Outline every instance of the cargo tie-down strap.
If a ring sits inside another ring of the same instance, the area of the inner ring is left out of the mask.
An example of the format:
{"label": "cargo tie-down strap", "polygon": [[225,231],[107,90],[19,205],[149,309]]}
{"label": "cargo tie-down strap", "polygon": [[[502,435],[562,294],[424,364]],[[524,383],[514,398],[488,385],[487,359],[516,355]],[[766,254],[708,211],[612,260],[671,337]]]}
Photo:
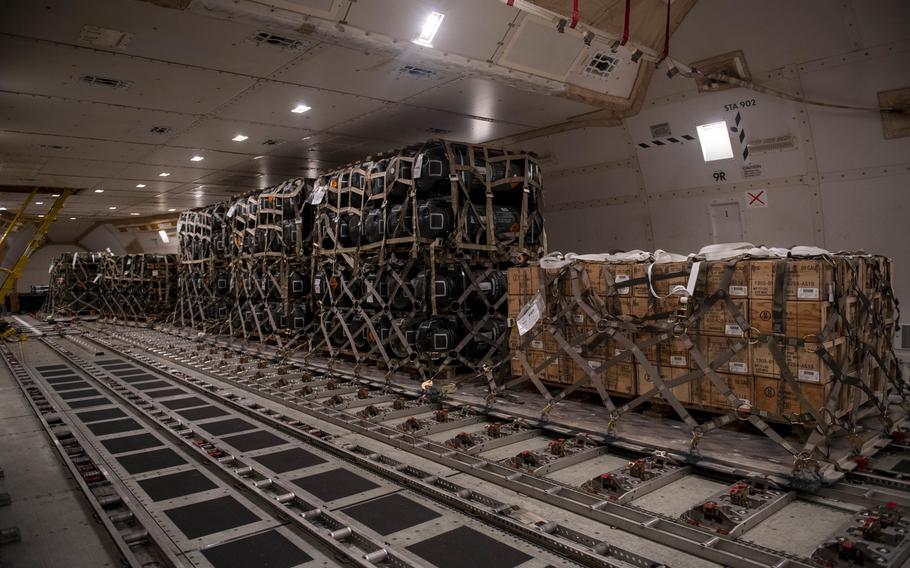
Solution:
{"label": "cargo tie-down strap", "polygon": [[[519,314],[520,345],[512,346],[520,375],[496,387],[499,394],[528,380],[545,399],[544,420],[555,405],[581,389],[595,391],[611,415],[606,434],[612,434],[620,417],[648,402],[659,402],[672,408],[692,435],[691,449],[694,453],[703,434],[737,420],[747,422],[794,456],[795,469],[802,469],[815,457],[824,456],[835,433],[854,433],[859,419],[872,413],[881,420],[885,433],[892,428],[887,405],[888,393],[900,395],[907,402],[907,388],[886,332],[896,319],[883,320],[883,308],[896,305],[890,285],[890,275],[883,274],[877,258],[854,256],[849,258],[850,284],[845,286],[839,270],[833,270],[833,289],[845,292],[830,300],[821,331],[815,336],[797,337],[788,329],[787,298],[790,274],[788,257],[775,262],[771,309],[771,332],[763,332],[752,326],[729,292],[737,264],[749,256],[736,256],[726,261],[717,289],[706,295],[706,270],[699,270],[698,260],[690,258],[685,272],[657,273],[649,265],[645,277],[617,280],[609,263],[603,263],[601,275],[606,293],[595,293],[585,263],[569,262],[559,268],[537,269],[537,293]],[[760,345],[767,348],[778,370],[777,411],[769,414],[738,394],[717,373],[747,347]],[[815,354],[831,374],[832,382],[821,405],[809,399],[792,370],[784,349]],[[673,390],[705,379],[727,405],[728,412],[699,424]],[[678,294],[680,309],[642,317],[619,314],[612,304],[619,301],[621,289],[628,294],[637,285],[647,285],[653,303]],[[651,387],[619,405],[606,389],[608,373],[617,365],[632,363],[642,369]],[[727,339],[727,347],[707,357],[698,344],[706,314],[717,305],[722,306],[725,320],[735,322],[740,334]],[[658,352],[670,341],[679,341],[693,364],[678,376],[668,377],[645,354],[655,348]],[[549,392],[555,381],[544,374],[558,360],[570,361],[575,375],[556,395]],[[810,428],[807,437],[801,442],[785,439],[770,426],[768,418]],[[558,347],[531,363],[529,348],[549,337]],[[600,348],[610,341],[617,349],[601,361],[588,361],[580,353]],[[664,279],[689,277],[686,286],[670,287],[668,295],[659,296],[654,285]],[[879,305],[860,290],[859,281],[864,273],[875,282]],[[803,411],[788,414],[784,397],[789,391]],[[873,370],[884,378],[877,387],[870,386]],[[848,409],[839,402],[853,389]],[[857,298],[856,305],[847,306],[850,297]],[[833,264],[830,257],[812,257]],[[846,339],[832,336],[841,330]],[[854,310],[852,317],[844,317],[847,310]],[[521,321],[533,313],[533,321]]]}

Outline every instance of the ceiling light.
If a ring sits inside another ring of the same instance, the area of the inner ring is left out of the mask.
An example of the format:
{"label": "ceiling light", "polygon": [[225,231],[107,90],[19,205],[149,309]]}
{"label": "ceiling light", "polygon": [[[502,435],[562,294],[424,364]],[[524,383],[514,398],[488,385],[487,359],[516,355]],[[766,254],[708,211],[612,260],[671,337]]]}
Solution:
{"label": "ceiling light", "polygon": [[291,112],[294,113],[301,114],[311,110],[311,107],[303,104],[298,103],[295,107],[291,109]]}
{"label": "ceiling light", "polygon": [[51,197],[55,197],[55,198],[60,196],[61,195],[56,193],[51,195],[53,196]]}
{"label": "ceiling light", "polygon": [[257,160],[264,158],[264,156],[262,155],[258,156],[256,156],[252,159]]}
{"label": "ceiling light", "polygon": [[244,141],[249,138],[248,137],[248,136],[241,134],[236,134],[232,139],[233,141],[240,142]]}
{"label": "ceiling light", "polygon": [[721,121],[713,123],[697,126],[697,133],[705,162],[721,160],[733,158],[733,152],[726,123],[725,121]]}
{"label": "ceiling light", "polygon": [[137,188],[145,188],[146,186],[146,184],[143,184],[141,183],[136,185]]}
{"label": "ceiling light", "polygon": [[39,218],[43,218],[46,216],[43,214],[39,214],[38,216]]}
{"label": "ceiling light", "polygon": [[310,136],[306,136],[300,139],[303,141],[307,140],[312,138],[311,134]]}
{"label": "ceiling light", "polygon": [[130,215],[133,216],[139,216],[139,213],[135,212],[131,212]]}
{"label": "ceiling light", "polygon": [[432,42],[438,31],[445,16],[441,13],[437,12],[431,12],[424,22],[419,36],[413,40],[413,43],[427,47],[433,47]]}
{"label": "ceiling light", "polygon": [[94,192],[97,193],[103,193],[104,191],[104,189],[95,189]]}
{"label": "ceiling light", "polygon": [[204,156],[194,155],[190,160],[194,162],[198,162],[204,160]]}
{"label": "ceiling light", "polygon": [[169,243],[169,238],[165,230],[161,229],[158,233],[163,243]]}
{"label": "ceiling light", "polygon": [[0,207],[0,211],[5,211],[8,209],[5,207]]}
{"label": "ceiling light", "polygon": [[169,207],[168,212],[175,212],[176,210],[176,208],[170,208]]}
{"label": "ceiling light", "polygon": [[68,219],[72,220],[76,220],[78,218],[74,217],[71,217]]}
{"label": "ceiling light", "polygon": [[36,201],[35,204],[38,205],[42,205],[45,203],[42,201]]}
{"label": "ceiling light", "polygon": [[118,208],[115,206],[109,206],[108,209],[111,210],[115,210]]}
{"label": "ceiling light", "polygon": [[169,172],[162,172],[158,174],[160,178],[161,177],[167,177],[171,175]]}

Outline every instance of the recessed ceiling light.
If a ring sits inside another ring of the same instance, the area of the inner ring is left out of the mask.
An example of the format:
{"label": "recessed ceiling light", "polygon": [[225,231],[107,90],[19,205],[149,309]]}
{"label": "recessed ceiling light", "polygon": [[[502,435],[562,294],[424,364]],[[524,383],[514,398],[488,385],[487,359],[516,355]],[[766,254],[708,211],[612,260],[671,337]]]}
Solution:
{"label": "recessed ceiling light", "polygon": [[728,159],[734,158],[733,152],[728,129],[725,121],[696,126],[697,133],[705,162]]}
{"label": "recessed ceiling light", "polygon": [[291,112],[294,113],[301,114],[311,110],[311,107],[301,103],[298,103],[295,107],[291,109]]}
{"label": "recessed ceiling light", "polygon": [[249,138],[248,137],[248,136],[241,134],[237,134],[231,139],[234,141],[240,142],[244,141]]}
{"label": "recessed ceiling light", "polygon": [[115,210],[118,208],[115,206],[109,206],[108,210]]}
{"label": "recessed ceiling light", "polygon": [[95,189],[94,192],[97,193],[103,193],[104,191],[104,189]]}
{"label": "recessed ceiling light", "polygon": [[130,215],[133,216],[139,216],[139,213],[137,212],[131,212]]}
{"label": "recessed ceiling light", "polygon": [[312,136],[306,136],[300,139],[302,140],[303,141],[313,138],[312,137]]}
{"label": "recessed ceiling light", "polygon": [[163,243],[167,243],[169,242],[169,238],[165,230],[161,229],[158,233]]}
{"label": "recessed ceiling light", "polygon": [[439,29],[444,18],[444,14],[437,12],[431,12],[426,18],[421,29],[419,36],[413,40],[413,43],[427,47],[433,47],[432,42]]}
{"label": "recessed ceiling light", "polygon": [[175,212],[176,210],[176,208],[170,208],[169,207],[168,212]]}
{"label": "recessed ceiling light", "polygon": [[252,159],[257,160],[264,158],[264,156],[262,155],[258,155],[260,156],[256,156]]}
{"label": "recessed ceiling light", "polygon": [[8,209],[5,207],[0,207],[0,211],[5,211]]}
{"label": "recessed ceiling light", "polygon": [[58,197],[61,195],[56,193],[51,195],[53,196],[51,197]]}
{"label": "recessed ceiling light", "polygon": [[43,214],[39,214],[38,216],[39,218],[43,218],[46,216]]}
{"label": "recessed ceiling light", "polygon": [[161,177],[167,177],[171,175],[169,172],[162,172],[158,174],[160,178]]}
{"label": "recessed ceiling light", "polygon": [[78,218],[74,217],[71,217],[68,219],[72,220],[76,220]]}
{"label": "recessed ceiling light", "polygon": [[146,186],[146,184],[145,184],[139,183],[141,184],[138,184],[134,187],[141,188],[145,188]]}
{"label": "recessed ceiling light", "polygon": [[189,160],[196,162],[198,162],[204,160],[204,158],[203,156],[195,155]]}
{"label": "recessed ceiling light", "polygon": [[36,201],[35,204],[38,205],[42,205],[45,203],[42,201]]}

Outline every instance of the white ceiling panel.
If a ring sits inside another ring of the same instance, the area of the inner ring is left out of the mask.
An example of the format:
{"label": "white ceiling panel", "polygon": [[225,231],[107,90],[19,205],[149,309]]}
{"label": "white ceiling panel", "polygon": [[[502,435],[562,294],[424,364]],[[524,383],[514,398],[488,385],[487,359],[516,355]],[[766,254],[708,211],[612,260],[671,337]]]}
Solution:
{"label": "white ceiling panel", "polygon": [[150,151],[151,146],[147,144],[132,144],[123,142],[78,138],[60,135],[23,133],[6,130],[0,130],[0,152],[7,153],[23,152],[30,155],[50,157],[79,158],[93,160],[133,161]]}
{"label": "white ceiling panel", "polygon": [[[251,78],[181,66],[131,58],[118,53],[81,50],[17,39],[0,38],[0,51],[8,55],[0,59],[0,88],[20,92],[65,97],[74,99],[189,113],[201,113],[228,99],[255,83]],[[102,86],[98,83],[88,84],[82,78],[91,76],[123,82],[121,87]]]}
{"label": "white ceiling panel", "polygon": [[[166,146],[157,149],[142,158],[141,163],[151,165],[156,165],[182,167],[190,167],[208,169],[230,169],[233,164],[249,159],[246,155],[208,150],[201,148],[189,149],[181,147]],[[191,157],[203,157],[202,161],[192,161]]]}
{"label": "white ceiling panel", "polygon": [[413,98],[409,102],[424,106],[458,112],[474,116],[512,123],[527,127],[537,127],[564,121],[572,116],[596,110],[596,108],[585,104],[549,95],[529,93],[499,82],[478,78],[469,78],[438,88]]}
{"label": "white ceiling panel", "polygon": [[[168,182],[192,182],[207,175],[211,174],[213,170],[202,168],[171,166],[159,166],[140,164],[129,164],[120,174],[122,178],[134,180],[151,180],[162,179]],[[161,177],[160,173],[168,173],[171,175]]]}
{"label": "white ceiling panel", "polygon": [[113,178],[127,165],[121,162],[102,161],[66,158],[51,158],[42,168],[40,173],[48,175],[74,175],[107,178]]}
{"label": "white ceiling panel", "polygon": [[412,53],[397,55],[366,52],[338,45],[324,44],[314,49],[308,57],[281,74],[281,79],[324,88],[396,101],[406,98],[453,79],[457,75],[447,72]]}
{"label": "white ceiling panel", "polygon": [[[235,120],[282,124],[302,130],[320,130],[327,129],[336,124],[372,111],[380,110],[383,105],[373,100],[362,97],[340,94],[329,91],[306,88],[282,84],[262,84],[235,102],[230,104],[220,113],[221,117]],[[309,111],[300,114],[292,113],[291,109],[301,104],[311,107]]]}
{"label": "white ceiling panel", "polygon": [[[122,52],[130,54],[234,71],[239,73],[266,74],[280,67],[300,53],[300,49],[284,49],[259,45],[250,38],[263,27],[242,22],[211,18],[194,12],[160,8],[151,3],[120,0],[93,0],[89,2],[74,2],[70,0],[45,0],[38,2],[27,0],[14,0],[3,3],[0,13],[0,30],[12,33],[81,45],[79,38],[82,28],[87,25],[116,30],[130,34],[130,38]],[[295,36],[305,49],[310,43],[304,37]]]}
{"label": "white ceiling panel", "polygon": [[[169,145],[229,152],[239,152],[254,156],[270,153],[275,147],[263,143],[269,140],[293,141],[312,134],[310,130],[274,125],[276,126],[216,118],[203,119],[168,142]],[[239,134],[247,136],[246,140],[238,142],[232,139]],[[282,117],[278,124],[288,122],[287,117]]]}

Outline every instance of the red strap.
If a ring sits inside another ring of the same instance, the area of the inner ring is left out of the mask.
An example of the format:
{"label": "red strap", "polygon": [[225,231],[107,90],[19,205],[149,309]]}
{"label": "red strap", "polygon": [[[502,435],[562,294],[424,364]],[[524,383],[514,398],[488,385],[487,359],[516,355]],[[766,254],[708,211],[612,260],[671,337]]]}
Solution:
{"label": "red strap", "polygon": [[625,8],[624,29],[622,39],[619,45],[625,46],[629,40],[630,30],[630,20],[631,4],[631,0],[626,0]]}
{"label": "red strap", "polygon": [[667,58],[669,51],[670,29],[670,13],[671,5],[670,0],[667,0],[667,16],[666,23],[665,38],[663,54],[663,58]]}
{"label": "red strap", "polygon": [[573,11],[572,19],[570,27],[573,29],[575,29],[579,21],[579,0],[574,0]]}

